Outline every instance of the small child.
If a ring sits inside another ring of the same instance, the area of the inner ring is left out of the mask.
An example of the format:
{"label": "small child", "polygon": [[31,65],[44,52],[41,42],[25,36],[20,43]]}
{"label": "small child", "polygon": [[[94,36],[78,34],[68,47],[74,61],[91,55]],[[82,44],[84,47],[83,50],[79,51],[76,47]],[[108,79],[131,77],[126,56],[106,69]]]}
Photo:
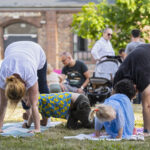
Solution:
{"label": "small child", "polygon": [[[90,128],[94,127],[93,123],[91,123],[88,119],[89,114],[91,110],[90,105],[90,103],[87,97],[81,94],[75,93],[65,92],[63,93],[58,93],[44,94],[40,94],[38,104],[39,112],[40,112],[42,116],[41,125],[47,125],[47,121],[49,117],[51,117],[67,119],[67,128],[76,129],[81,127]],[[32,122],[31,111],[30,113],[30,117],[23,117],[24,119],[28,119],[28,123],[24,123],[23,127],[26,128],[30,127],[30,126]],[[30,109],[26,105],[24,101],[23,103],[23,108],[27,110],[28,114],[29,114]],[[78,122],[79,120],[80,122],[80,123]]]}
{"label": "small child", "polygon": [[119,49],[119,55],[121,58],[122,62],[123,62],[127,55],[125,52],[125,50],[126,49],[123,48]]}
{"label": "small child", "polygon": [[98,137],[100,136],[100,131],[103,126],[104,126],[105,129],[107,134],[111,136],[111,138],[126,138],[130,137],[133,133],[134,127],[134,115],[132,107],[130,100],[135,96],[136,92],[135,88],[133,84],[130,80],[126,79],[124,79],[120,81],[114,86],[114,95],[110,96],[108,99],[107,98],[103,104],[101,104],[97,105],[90,113],[89,118],[89,120],[93,120],[94,116],[94,114],[96,114],[95,121],[95,127],[96,133],[95,131],[95,136]]}
{"label": "small child", "polygon": [[60,85],[60,83],[62,80],[61,76],[53,71],[53,67],[49,64],[47,66],[47,83],[49,88],[49,92],[52,93],[57,93],[62,92]]}

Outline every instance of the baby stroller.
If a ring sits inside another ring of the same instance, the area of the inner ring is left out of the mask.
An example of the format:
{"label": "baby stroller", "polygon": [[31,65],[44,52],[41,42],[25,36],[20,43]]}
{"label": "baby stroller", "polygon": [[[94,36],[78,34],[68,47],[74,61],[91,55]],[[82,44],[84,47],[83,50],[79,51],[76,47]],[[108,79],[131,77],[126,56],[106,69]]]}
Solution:
{"label": "baby stroller", "polygon": [[91,106],[92,106],[97,103],[101,103],[105,101],[104,100],[110,96],[112,91],[112,84],[114,76],[119,67],[121,63],[121,61],[120,56],[103,56],[100,61],[96,64],[95,72],[93,73],[93,77],[90,78],[90,81],[87,87],[87,93],[86,93],[90,101]]}

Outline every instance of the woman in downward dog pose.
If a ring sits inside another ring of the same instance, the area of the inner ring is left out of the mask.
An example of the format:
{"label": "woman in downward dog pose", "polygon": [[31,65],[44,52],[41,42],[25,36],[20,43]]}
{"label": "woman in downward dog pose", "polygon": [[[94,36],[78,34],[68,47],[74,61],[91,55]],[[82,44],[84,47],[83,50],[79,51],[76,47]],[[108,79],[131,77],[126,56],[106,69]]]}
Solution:
{"label": "woman in downward dog pose", "polygon": [[2,130],[3,122],[6,110],[8,100],[12,103],[16,105],[25,95],[28,97],[27,103],[31,106],[33,119],[35,127],[35,129],[31,132],[40,132],[40,118],[37,105],[38,101],[38,97],[39,91],[40,89],[40,93],[48,93],[48,88],[46,78],[46,57],[44,52],[40,45],[30,41],[21,41],[19,42],[15,42],[11,44],[6,48],[4,56],[4,59],[1,66],[0,73],[0,132],[4,132]]}

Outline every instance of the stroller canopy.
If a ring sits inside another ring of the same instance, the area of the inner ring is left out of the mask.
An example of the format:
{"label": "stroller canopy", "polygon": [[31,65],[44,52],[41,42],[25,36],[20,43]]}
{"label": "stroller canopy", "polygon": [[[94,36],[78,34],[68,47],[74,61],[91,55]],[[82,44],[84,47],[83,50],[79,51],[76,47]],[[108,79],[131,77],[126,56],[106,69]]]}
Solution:
{"label": "stroller canopy", "polygon": [[115,59],[105,59],[107,60],[103,60],[99,62],[96,64],[95,73],[95,77],[104,78],[109,79],[107,80],[111,80],[115,77],[114,76],[118,69],[120,65],[119,61]]}

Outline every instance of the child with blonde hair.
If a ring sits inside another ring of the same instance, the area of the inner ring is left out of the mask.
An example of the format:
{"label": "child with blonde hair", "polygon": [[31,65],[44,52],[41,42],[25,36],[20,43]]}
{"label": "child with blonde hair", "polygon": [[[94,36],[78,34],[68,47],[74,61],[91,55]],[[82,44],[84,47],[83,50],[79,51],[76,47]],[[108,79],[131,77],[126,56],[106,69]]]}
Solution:
{"label": "child with blonde hair", "polygon": [[53,67],[49,64],[47,66],[47,81],[49,89],[49,92],[52,93],[58,93],[62,91],[59,83],[63,80],[62,79],[61,76],[53,71]]}
{"label": "child with blonde hair", "polygon": [[127,79],[123,79],[116,84],[114,88],[114,95],[113,95],[107,99],[105,101],[103,104],[100,104],[93,108],[89,115],[89,120],[93,120],[94,116],[95,115],[96,115],[95,120],[95,136],[98,137],[100,136],[100,130],[102,129],[103,125],[105,129],[107,134],[111,136],[111,138],[126,138],[130,137],[133,133],[134,125],[134,115],[131,102],[129,101],[135,96],[136,92],[135,87],[131,81]]}

